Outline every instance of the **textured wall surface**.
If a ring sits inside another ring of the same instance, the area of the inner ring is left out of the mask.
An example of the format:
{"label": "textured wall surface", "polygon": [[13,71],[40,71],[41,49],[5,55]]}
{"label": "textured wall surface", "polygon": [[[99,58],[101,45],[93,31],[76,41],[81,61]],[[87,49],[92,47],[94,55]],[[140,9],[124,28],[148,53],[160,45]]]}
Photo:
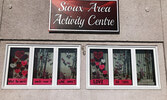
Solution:
{"label": "textured wall surface", "polygon": [[2,12],[3,0],[0,0],[0,40],[1,38],[1,28],[2,16]]}
{"label": "textured wall surface", "polygon": [[[164,38],[164,42],[165,54],[166,59],[167,57],[167,53],[166,55],[167,51],[167,0],[161,0],[162,8],[162,18],[163,28]],[[166,71],[167,71],[167,65],[166,67]],[[167,63],[167,58],[166,61]],[[166,73],[166,74],[167,74],[167,73]]]}
{"label": "textured wall surface", "polygon": [[[54,33],[50,34],[48,31],[49,19],[49,0],[4,0],[2,21],[0,35],[0,86],[2,82],[2,76],[4,67],[5,47],[6,44],[18,43],[33,44],[75,44],[86,45],[90,44],[119,45],[149,45],[147,46],[153,45],[158,47],[158,59],[159,63],[160,75],[161,89],[140,89],[133,90],[129,89],[121,90],[122,89],[112,90],[86,90],[86,56],[81,55],[81,90],[18,90],[4,90],[0,88],[0,100],[55,100],[117,100],[167,100],[167,82],[166,74],[167,54],[167,0],[119,0],[120,28],[120,34],[87,34],[65,33],[67,34],[59,33]],[[0,0],[0,18],[2,14],[2,6],[3,0]],[[12,5],[12,9],[10,9],[10,5]]]}
{"label": "textured wall surface", "polygon": [[[5,39],[35,39],[48,40],[46,39],[53,40],[83,40],[114,41],[163,41],[162,27],[161,18],[161,13],[160,0],[120,0],[119,4],[120,20],[120,34],[83,34],[64,34],[60,33],[54,34],[49,34],[48,29],[49,4],[49,0],[5,0],[4,5],[4,9],[2,19],[3,19],[2,24],[2,38]],[[13,8],[11,9],[10,10],[8,6],[11,4]]]}
{"label": "textured wall surface", "polygon": [[[158,47],[158,56],[160,73],[161,89],[154,89],[156,90],[148,89],[140,89],[134,90],[129,89],[121,90],[123,89],[112,90],[114,89],[108,90],[87,90],[86,87],[86,74],[85,76],[86,70],[86,60],[85,62],[86,56],[82,55],[81,56],[81,80],[80,85],[81,83],[81,89],[79,90],[33,90],[0,90],[0,94],[1,100],[26,100],[54,100],[52,99],[61,100],[107,100],[153,100],[166,100],[167,89],[166,82],[165,69],[164,60],[163,45],[160,43],[123,43],[125,44],[119,43],[110,43],[106,42],[108,43],[100,43],[100,44],[121,45],[147,45],[154,45]],[[4,53],[1,53],[0,63],[3,64],[2,60],[3,61],[5,54],[4,55],[5,49],[5,44],[12,43],[25,43],[32,44],[30,43],[41,44],[80,44],[85,45],[90,43],[88,42],[77,42],[79,43],[73,42],[68,42],[70,43],[62,42],[35,42],[19,41],[21,42],[13,41],[6,41],[1,43],[2,46],[1,51]],[[99,44],[99,43],[92,42],[92,44]],[[3,66],[0,66],[0,69],[3,69]],[[0,74],[2,77],[2,70],[0,70],[1,71]],[[2,81],[1,77],[0,76],[0,81]]]}

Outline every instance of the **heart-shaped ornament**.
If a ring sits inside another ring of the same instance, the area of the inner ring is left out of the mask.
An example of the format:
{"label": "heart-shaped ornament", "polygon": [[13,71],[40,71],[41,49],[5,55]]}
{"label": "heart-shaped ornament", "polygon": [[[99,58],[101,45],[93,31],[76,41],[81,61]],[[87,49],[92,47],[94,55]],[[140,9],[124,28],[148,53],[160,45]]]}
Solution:
{"label": "heart-shaped ornament", "polygon": [[16,66],[16,64],[15,63],[11,63],[10,66],[11,68],[15,68]]}
{"label": "heart-shaped ornament", "polygon": [[27,61],[21,61],[21,63],[23,66],[27,65]]}
{"label": "heart-shaped ornament", "polygon": [[16,51],[15,54],[18,58],[21,58],[24,54],[26,52],[22,51]]}
{"label": "heart-shaped ornament", "polygon": [[13,63],[17,62],[18,59],[14,58],[12,58],[12,62],[15,62]]}
{"label": "heart-shaped ornament", "polygon": [[99,65],[99,67],[102,71],[105,67],[104,65]]}
{"label": "heart-shaped ornament", "polygon": [[27,59],[29,57],[27,56],[29,55],[25,54],[19,59],[23,61]]}
{"label": "heart-shaped ornament", "polygon": [[20,72],[20,69],[15,69],[15,72],[18,73]]}
{"label": "heart-shaped ornament", "polygon": [[99,62],[95,62],[96,66],[100,65],[99,64]]}
{"label": "heart-shaped ornament", "polygon": [[93,52],[95,58],[99,60],[99,59],[103,57],[103,52],[102,51],[98,52],[94,51],[96,52]]}
{"label": "heart-shaped ornament", "polygon": [[27,71],[23,70],[22,73],[23,76],[26,76],[28,72],[29,71],[25,70]]}
{"label": "heart-shaped ornament", "polygon": [[105,69],[103,72],[104,76],[105,75],[108,73]]}
{"label": "heart-shaped ornament", "polygon": [[17,63],[17,67],[21,68],[20,67],[23,65],[21,63]]}

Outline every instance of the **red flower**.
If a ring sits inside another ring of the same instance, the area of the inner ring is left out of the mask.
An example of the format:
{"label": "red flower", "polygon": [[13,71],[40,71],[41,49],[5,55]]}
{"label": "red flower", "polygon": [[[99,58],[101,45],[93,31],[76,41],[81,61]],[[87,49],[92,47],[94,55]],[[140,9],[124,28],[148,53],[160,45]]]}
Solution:
{"label": "red flower", "polygon": [[108,73],[105,69],[103,72],[103,74],[107,74]]}
{"label": "red flower", "polygon": [[103,52],[102,51],[98,52],[94,51],[96,52],[93,52],[95,58],[98,59],[102,58],[103,56]]}
{"label": "red flower", "polygon": [[99,64],[99,62],[94,63],[96,64],[97,67]]}
{"label": "red flower", "polygon": [[24,76],[26,76],[28,72],[27,69],[25,72],[23,69],[22,74]]}
{"label": "red flower", "polygon": [[15,62],[13,63],[17,62],[18,59],[14,58],[12,58],[12,62]]}
{"label": "red flower", "polygon": [[18,73],[20,72],[20,69],[15,69],[15,72]]}
{"label": "red flower", "polygon": [[17,66],[18,67],[20,68],[22,65],[21,63],[18,63]]}
{"label": "red flower", "polygon": [[23,66],[27,65],[27,61],[21,61],[21,63]]}
{"label": "red flower", "polygon": [[22,51],[16,51],[15,54],[18,58],[21,58],[24,54],[26,52]]}
{"label": "red flower", "polygon": [[105,67],[105,65],[99,65],[99,67],[102,71]]}

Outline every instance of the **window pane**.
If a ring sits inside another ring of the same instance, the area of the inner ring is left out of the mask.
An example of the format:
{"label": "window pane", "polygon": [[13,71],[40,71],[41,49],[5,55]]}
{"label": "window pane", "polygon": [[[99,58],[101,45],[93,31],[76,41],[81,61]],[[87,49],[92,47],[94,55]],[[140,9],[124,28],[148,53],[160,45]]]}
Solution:
{"label": "window pane", "polygon": [[8,76],[8,80],[7,84],[10,85],[26,85],[27,83],[28,68],[29,56],[29,48],[11,48],[10,52],[9,65]]}
{"label": "window pane", "polygon": [[76,85],[76,81],[77,69],[77,49],[59,49],[59,54],[58,58],[59,56],[58,63],[58,77],[57,84],[60,85]]}
{"label": "window pane", "polygon": [[132,74],[131,59],[131,54],[130,50],[115,49],[114,51],[113,49],[113,59],[114,75],[114,85],[132,85]]}
{"label": "window pane", "polygon": [[35,50],[34,57],[34,61],[33,76],[33,85],[51,85],[52,83],[52,76],[53,60],[53,49],[51,48],[36,48]]}
{"label": "window pane", "polygon": [[138,85],[156,85],[155,76],[154,63],[153,50],[136,50],[136,55],[137,71],[137,75]]}
{"label": "window pane", "polygon": [[109,85],[109,81],[108,70],[108,50],[106,49],[91,49],[90,52],[90,85]]}

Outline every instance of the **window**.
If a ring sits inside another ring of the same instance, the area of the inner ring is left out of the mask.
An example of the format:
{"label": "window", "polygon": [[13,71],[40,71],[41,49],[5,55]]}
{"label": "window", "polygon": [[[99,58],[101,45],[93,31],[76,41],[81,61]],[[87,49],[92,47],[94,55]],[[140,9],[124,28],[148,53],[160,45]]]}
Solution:
{"label": "window", "polygon": [[126,49],[113,49],[113,59],[114,75],[114,85],[132,85],[132,73],[131,58],[131,51],[128,49],[124,50]]}
{"label": "window", "polygon": [[159,89],[160,87],[158,64],[157,55],[157,47],[153,47],[153,46],[150,47],[140,46],[93,46],[87,46],[87,74],[87,89]]}
{"label": "window", "polygon": [[108,66],[108,53],[107,49],[91,49],[90,52],[90,84],[93,85],[109,85],[109,82],[108,69],[109,71]]}
{"label": "window", "polygon": [[137,68],[137,77],[138,85],[156,85],[155,74],[154,63],[153,50],[136,50],[136,60],[137,64],[136,62],[137,66],[136,64]]}
{"label": "window", "polygon": [[52,84],[52,80],[53,64],[53,48],[35,48],[34,55],[33,73],[33,85],[50,85]]}
{"label": "window", "polygon": [[28,65],[29,59],[29,48],[11,48],[10,55],[9,63],[8,68],[9,66],[8,72],[8,76],[6,77],[8,77],[7,81],[7,85],[27,85],[27,79],[28,73],[29,63]]}
{"label": "window", "polygon": [[6,50],[6,54],[7,54],[4,68],[5,70],[3,82],[2,87],[5,89],[79,89],[80,87],[80,46],[78,45],[24,45],[20,45],[8,44]]}
{"label": "window", "polygon": [[77,65],[77,49],[73,49],[63,48],[64,49],[59,49],[59,54],[58,69],[58,77],[57,81],[58,79],[57,84],[60,85],[76,85]]}

